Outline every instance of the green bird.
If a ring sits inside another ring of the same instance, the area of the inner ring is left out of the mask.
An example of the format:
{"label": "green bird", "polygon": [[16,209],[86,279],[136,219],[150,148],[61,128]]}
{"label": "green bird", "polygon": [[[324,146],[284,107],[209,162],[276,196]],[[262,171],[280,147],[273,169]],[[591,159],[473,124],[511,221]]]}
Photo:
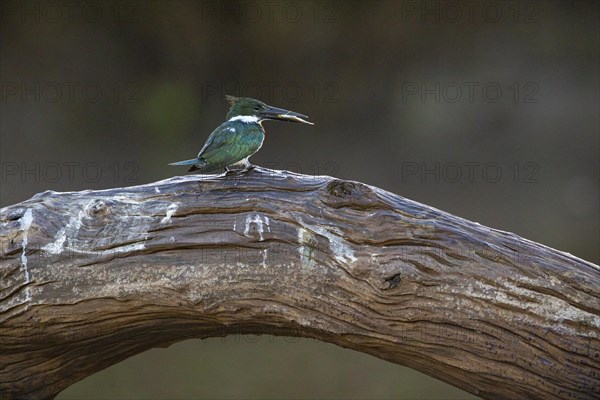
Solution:
{"label": "green bird", "polygon": [[240,98],[227,95],[226,99],[230,104],[230,108],[226,117],[227,121],[223,123],[212,132],[196,158],[172,163],[168,165],[191,165],[190,171],[206,171],[215,169],[238,170],[246,171],[253,168],[248,159],[260,149],[265,137],[265,131],[261,124],[265,120],[275,120],[306,123],[312,125],[307,116],[290,111],[270,106],[258,100],[250,98]]}

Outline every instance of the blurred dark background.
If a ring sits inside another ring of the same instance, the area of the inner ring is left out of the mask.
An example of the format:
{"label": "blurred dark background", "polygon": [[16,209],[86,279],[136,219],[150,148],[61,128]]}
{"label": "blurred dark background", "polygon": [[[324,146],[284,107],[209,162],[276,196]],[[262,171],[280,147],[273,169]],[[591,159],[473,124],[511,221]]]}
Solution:
{"label": "blurred dark background", "polygon": [[[252,161],[258,165],[310,174],[324,174],[365,182],[495,228],[505,230],[599,263],[599,2],[488,2],[472,1],[310,2],[282,1],[221,3],[216,1],[74,2],[5,1],[0,4],[1,148],[0,206],[11,205],[44,190],[70,191],[142,184],[185,173],[185,168],[169,167],[167,163],[195,156],[212,130],[222,122],[227,111],[224,94],[255,97],[271,104],[309,115],[315,126],[266,122],[266,143]],[[86,379],[63,392],[58,398],[470,398],[466,393],[414,371],[368,356],[310,340],[263,336],[234,336],[221,339],[188,341],[165,349],[151,350]]]}

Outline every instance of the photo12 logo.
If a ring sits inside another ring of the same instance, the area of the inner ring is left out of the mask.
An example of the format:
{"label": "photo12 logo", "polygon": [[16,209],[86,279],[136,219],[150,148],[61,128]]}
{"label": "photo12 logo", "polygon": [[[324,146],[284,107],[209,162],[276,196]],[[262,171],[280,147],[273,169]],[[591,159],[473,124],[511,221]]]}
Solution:
{"label": "photo12 logo", "polygon": [[292,23],[306,22],[321,23],[336,23],[340,21],[341,11],[339,1],[316,1],[312,2],[300,1],[246,1],[234,2],[212,1],[202,1],[200,4],[203,23],[217,22],[222,23],[275,23],[279,22]]}
{"label": "photo12 logo", "polygon": [[54,103],[63,103],[67,104],[82,103],[97,103],[104,99],[108,100],[115,103],[139,103],[138,95],[139,87],[135,82],[114,82],[107,87],[98,82],[92,81],[81,82],[73,81],[62,82],[56,81],[46,82],[34,81],[36,82],[16,81],[2,81],[0,85],[0,100],[2,104],[18,103],[25,104]]}
{"label": "photo12 logo", "polygon": [[469,1],[422,0],[418,1],[401,1],[401,17],[403,23],[419,23],[423,24],[446,23],[452,24],[457,23],[498,23],[502,22],[523,23],[539,23],[539,12],[541,8],[538,2],[528,1]]}
{"label": "photo12 logo", "polygon": [[432,82],[420,81],[402,81],[400,87],[402,102],[420,101],[422,103],[482,103],[497,103],[503,100],[507,102],[518,103],[539,103],[538,95],[540,88],[536,82],[528,81],[523,83],[518,81],[507,84],[492,81],[484,82],[471,81],[467,82],[444,82],[436,81]]}
{"label": "photo12 logo", "polygon": [[427,183],[474,183],[478,182],[493,183],[497,183],[504,179],[508,179],[514,183],[538,183],[540,167],[538,163],[530,161],[521,162],[517,161],[512,163],[508,166],[504,166],[497,162],[484,162],[478,161],[456,162],[403,162],[400,167],[400,174],[402,183],[412,182]]}
{"label": "photo12 logo", "polygon": [[49,183],[66,182],[71,183],[80,182],[93,183],[98,182],[103,179],[107,179],[113,183],[134,184],[139,182],[139,166],[133,162],[118,162],[106,165],[96,162],[83,162],[75,161],[53,162],[4,162],[0,163],[0,183],[7,184],[41,182]]}
{"label": "photo12 logo", "polygon": [[98,23],[106,21],[117,23],[132,23],[137,22],[138,10],[138,2],[132,1],[124,1],[102,2],[70,0],[66,1],[9,1],[0,2],[0,19],[1,23],[16,22],[25,24],[34,23]]}
{"label": "photo12 logo", "polygon": [[213,98],[219,101],[225,102],[225,96],[233,94],[240,97],[247,97],[259,99],[265,102],[269,102],[282,101],[288,103],[297,103],[301,101],[311,101],[317,103],[338,103],[340,99],[338,83],[331,81],[320,81],[306,82],[286,81],[284,82],[266,81],[231,82],[207,81],[202,84],[201,90],[202,96],[202,102],[207,102]]}

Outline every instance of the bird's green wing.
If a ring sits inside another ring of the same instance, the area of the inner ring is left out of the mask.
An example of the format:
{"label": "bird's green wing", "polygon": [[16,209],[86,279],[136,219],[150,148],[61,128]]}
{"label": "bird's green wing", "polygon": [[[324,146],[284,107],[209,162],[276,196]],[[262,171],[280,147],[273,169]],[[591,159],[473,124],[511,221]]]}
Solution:
{"label": "bird's green wing", "polygon": [[255,153],[260,147],[264,138],[263,132],[260,126],[248,125],[239,127],[231,123],[225,123],[220,126],[211,134],[202,150],[199,153],[198,157],[203,159],[210,164],[216,166],[226,166],[234,164]]}

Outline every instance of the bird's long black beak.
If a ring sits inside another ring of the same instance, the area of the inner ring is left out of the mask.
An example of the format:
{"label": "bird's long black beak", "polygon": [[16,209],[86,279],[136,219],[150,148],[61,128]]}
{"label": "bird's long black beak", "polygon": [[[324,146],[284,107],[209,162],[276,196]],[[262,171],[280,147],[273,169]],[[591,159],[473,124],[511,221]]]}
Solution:
{"label": "bird's long black beak", "polygon": [[282,121],[295,122],[299,122],[314,125],[312,122],[307,121],[308,116],[298,113],[270,106],[259,114],[264,119],[278,120]]}

